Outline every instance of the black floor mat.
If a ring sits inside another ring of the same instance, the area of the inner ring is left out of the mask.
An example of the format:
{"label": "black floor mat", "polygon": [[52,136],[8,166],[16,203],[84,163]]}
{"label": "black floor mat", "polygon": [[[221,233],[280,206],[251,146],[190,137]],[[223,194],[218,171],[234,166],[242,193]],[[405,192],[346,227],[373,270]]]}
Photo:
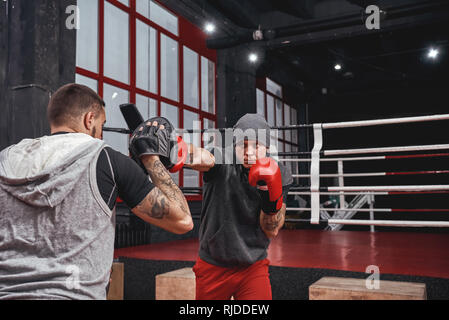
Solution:
{"label": "black floor mat", "polygon": [[[272,286],[273,300],[308,300],[308,287],[323,277],[344,277],[365,279],[370,275],[363,273],[324,269],[295,268],[277,267],[270,267],[270,277]],[[155,300],[155,276],[164,273],[187,267],[193,267],[194,262],[178,261],[163,261],[145,260],[129,258],[120,258],[120,262],[125,264],[125,300]],[[425,283],[427,288],[427,298],[430,300],[449,300],[449,279],[413,276],[385,274],[381,274],[379,279],[384,280]]]}

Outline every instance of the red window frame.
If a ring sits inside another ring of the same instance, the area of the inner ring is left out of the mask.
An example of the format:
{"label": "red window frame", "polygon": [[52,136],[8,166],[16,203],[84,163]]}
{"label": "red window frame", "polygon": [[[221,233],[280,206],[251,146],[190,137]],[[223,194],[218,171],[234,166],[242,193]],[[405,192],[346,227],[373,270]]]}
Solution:
{"label": "red window frame", "polygon": [[[200,29],[173,11],[157,0],[153,1],[178,18],[178,36],[165,29],[147,18],[136,11],[136,0],[129,0],[129,7],[116,0],[98,0],[98,22],[99,26],[98,49],[98,73],[87,70],[77,66],[76,73],[98,81],[98,94],[103,98],[103,90],[104,84],[109,84],[128,91],[130,94],[130,103],[136,103],[136,94],[151,98],[157,101],[157,114],[161,115],[161,104],[166,103],[178,108],[179,127],[183,129],[184,123],[184,109],[198,114],[201,122],[201,129],[204,129],[204,119],[212,120],[216,127],[217,85],[216,81],[217,63],[217,55],[215,50],[211,50],[206,47],[206,41],[207,35]],[[104,27],[105,1],[128,13],[129,17],[130,65],[130,83],[126,84],[108,77],[104,76]],[[136,87],[136,26],[137,18],[157,31],[157,94]],[[161,34],[171,38],[178,42],[178,61],[179,101],[175,101],[162,96],[161,91]],[[183,73],[184,69],[183,60],[183,50],[184,46],[194,51],[198,54],[198,109],[184,104],[184,88]],[[215,104],[214,113],[210,113],[202,110],[202,94],[201,90],[202,84],[201,56],[211,61],[215,64],[215,79],[214,83],[215,89],[215,95],[214,100]],[[179,173],[179,185],[184,187],[184,169]],[[187,196],[187,200],[203,200],[201,195]],[[202,175],[200,174],[199,186],[202,187]]]}
{"label": "red window frame", "polygon": [[[261,90],[264,94],[264,99],[265,119],[269,120],[268,119],[268,109],[267,96],[269,95],[273,97],[274,101],[279,100],[282,102],[282,126],[291,124],[285,124],[285,104],[293,108],[291,104],[286,101],[284,93],[285,92],[284,88],[280,84],[276,82],[271,79],[269,80],[279,85],[282,89],[283,97],[279,97],[272,93],[267,90],[267,77],[261,78],[256,78],[256,89]],[[285,136],[284,131],[281,131],[282,135],[277,141],[284,143],[284,150],[279,152],[285,152],[285,145],[288,144],[294,147],[299,148],[299,143],[294,143],[291,141],[285,140]],[[276,102],[275,101],[273,115],[274,113],[274,122],[276,125],[277,121]]]}

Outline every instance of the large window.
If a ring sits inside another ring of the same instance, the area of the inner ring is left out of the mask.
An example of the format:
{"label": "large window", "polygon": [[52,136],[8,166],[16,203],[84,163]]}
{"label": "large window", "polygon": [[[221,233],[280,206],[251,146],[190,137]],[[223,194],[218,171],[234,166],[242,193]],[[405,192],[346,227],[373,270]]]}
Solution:
{"label": "large window", "polygon": [[[216,122],[216,88],[216,52],[206,48],[206,36],[202,31],[155,0],[77,0],[80,13],[80,28],[77,33],[77,55],[76,82],[91,87],[106,101],[107,127],[127,128],[118,106],[127,102],[135,103],[144,117],[165,116],[178,128],[194,129],[216,128]],[[104,138],[107,143],[117,150],[128,155],[128,136],[116,133],[105,132]],[[201,186],[201,179],[197,173],[188,170],[184,170],[173,177],[181,186],[190,187]],[[204,145],[198,135],[184,135],[184,139],[198,146]]]}
{"label": "large window", "polygon": [[[256,89],[256,95],[257,113],[265,117],[270,126],[275,127],[294,125],[298,124],[297,110],[290,105],[285,99],[282,86],[268,78],[267,78],[262,81],[258,80],[258,86]],[[285,131],[278,131],[278,139],[277,152],[295,152],[299,151],[298,135],[297,130],[289,130]],[[293,172],[297,174],[298,170],[297,163],[291,163]],[[284,158],[291,158],[289,157],[281,157]],[[277,150],[271,150],[272,152]]]}
{"label": "large window", "polygon": [[[296,109],[291,107],[284,98],[282,87],[267,77],[265,82],[256,89],[257,107],[257,113],[265,117],[270,126],[274,127],[278,127],[298,124],[297,113]],[[278,131],[278,138],[279,143],[278,147],[278,152],[298,151],[298,139],[296,131]]]}

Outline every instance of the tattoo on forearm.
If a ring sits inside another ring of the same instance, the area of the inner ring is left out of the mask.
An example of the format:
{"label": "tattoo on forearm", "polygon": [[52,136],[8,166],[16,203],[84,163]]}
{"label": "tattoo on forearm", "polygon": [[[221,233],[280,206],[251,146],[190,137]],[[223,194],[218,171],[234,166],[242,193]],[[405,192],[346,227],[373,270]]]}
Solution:
{"label": "tattoo on forearm", "polygon": [[167,179],[168,174],[166,172],[164,165],[159,161],[155,161],[150,169],[150,175],[156,175],[154,176],[158,179]]}
{"label": "tattoo on forearm", "polygon": [[168,201],[166,204],[165,197],[161,197],[160,200],[155,201],[152,207],[151,212],[152,217],[157,219],[161,219],[166,215],[168,215],[169,211],[169,206]]}
{"label": "tattoo on forearm", "polygon": [[187,204],[184,197],[183,193],[175,183],[163,164],[159,161],[155,161],[149,169],[148,171],[152,180],[155,184],[163,193],[169,200],[175,203],[179,206],[181,210],[185,212],[190,212],[186,208]]}
{"label": "tattoo on forearm", "polygon": [[142,203],[137,206],[137,210],[146,214],[150,217],[156,219],[162,219],[169,214],[170,207],[169,203],[166,198],[162,191],[157,188],[155,188],[150,195],[143,200]]}

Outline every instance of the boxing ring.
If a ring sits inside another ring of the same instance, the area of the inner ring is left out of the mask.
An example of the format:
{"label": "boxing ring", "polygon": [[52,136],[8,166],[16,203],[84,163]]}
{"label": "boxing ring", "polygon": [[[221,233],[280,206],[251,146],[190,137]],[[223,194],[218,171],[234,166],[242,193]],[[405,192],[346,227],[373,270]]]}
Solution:
{"label": "boxing ring", "polygon": [[[390,195],[394,193],[418,193],[449,192],[449,185],[371,186],[356,186],[344,187],[344,177],[363,177],[400,175],[449,174],[448,170],[434,170],[411,172],[374,172],[345,174],[342,169],[345,161],[359,161],[392,159],[396,157],[384,155],[375,157],[371,156],[348,158],[344,156],[413,152],[448,150],[449,144],[388,147],[356,149],[324,150],[323,131],[335,129],[347,129],[359,127],[378,126],[449,120],[449,114],[388,119],[317,124],[313,124],[314,147],[310,153],[293,153],[293,155],[309,156],[311,157],[306,159],[280,159],[281,162],[302,161],[311,163],[310,175],[297,175],[293,177],[301,177],[310,178],[310,188],[296,188],[296,191],[306,191],[311,198],[311,208],[288,208],[287,211],[311,211],[311,224],[318,224],[325,221],[330,225],[357,225],[407,227],[449,227],[449,221],[412,221],[390,220],[374,220],[374,212],[402,212],[406,211],[415,212],[449,212],[449,209],[408,209],[374,208],[364,209],[359,207],[345,208],[345,197],[349,192],[353,195],[361,194],[372,196],[367,203],[372,204],[376,195]],[[341,208],[327,209],[323,212],[320,200],[322,192],[339,195]],[[320,161],[330,161],[338,163],[338,174],[320,174]],[[320,179],[332,177],[339,178],[339,186],[324,188],[320,188]],[[405,160],[410,158],[425,157],[448,157],[444,154],[420,154],[395,156],[398,158]],[[370,212],[370,220],[349,220],[356,212]],[[306,195],[306,193],[296,192],[291,192],[292,195]],[[329,210],[335,212],[333,216],[328,215]],[[281,130],[288,130],[290,127],[282,127]],[[292,155],[288,153],[283,153],[280,155]],[[304,127],[293,126],[294,129]]]}
{"label": "boxing ring", "polygon": [[[449,219],[436,221],[426,218],[428,214],[449,214],[449,208],[435,208],[415,207],[411,208],[375,207],[376,197],[393,197],[403,195],[416,196],[446,196],[449,192],[449,184],[373,185],[346,186],[346,179],[373,177],[381,179],[388,176],[410,177],[436,176],[443,177],[449,173],[446,169],[436,170],[425,168],[416,171],[404,170],[384,170],[379,172],[367,169],[349,173],[344,171],[346,163],[387,162],[391,160],[402,161],[440,159],[448,159],[449,144],[437,144],[349,149],[325,150],[324,131],[376,126],[406,125],[411,123],[449,120],[449,114],[427,116],[289,126],[272,128],[279,130],[313,130],[314,146],[310,152],[280,152],[273,154],[278,161],[290,165],[304,164],[310,166],[310,172],[299,172],[292,177],[296,179],[306,179],[311,185],[293,185],[288,196],[309,198],[310,206],[288,206],[286,222],[308,224],[315,229],[281,230],[278,237],[273,240],[269,248],[268,257],[271,262],[270,272],[276,278],[287,272],[295,272],[298,277],[314,277],[315,271],[325,275],[363,273],[368,265],[378,265],[385,278],[426,282],[443,293],[434,297],[449,297],[446,289],[449,279],[449,253],[447,246],[449,234],[443,230],[449,226]],[[191,267],[197,258],[199,245],[198,240],[194,238],[166,243],[157,243],[120,249],[116,249],[115,256],[122,259],[175,262]],[[431,228],[444,231],[433,233],[405,232],[373,232],[375,227],[412,228]],[[376,214],[392,214],[411,213],[423,216],[419,220],[375,219]],[[329,232],[324,230],[339,230],[346,226],[368,226],[371,232],[361,231],[347,231]],[[336,165],[336,172],[322,172],[321,167],[325,163]],[[187,188],[181,188],[185,194],[201,194],[202,188]],[[290,218],[289,214],[299,213],[310,214],[310,218]],[[335,179],[337,185],[325,186],[321,183],[322,179]],[[205,133],[207,130],[180,130],[180,133]],[[355,219],[358,213],[369,214],[369,219]],[[216,133],[227,129],[215,129]]]}

